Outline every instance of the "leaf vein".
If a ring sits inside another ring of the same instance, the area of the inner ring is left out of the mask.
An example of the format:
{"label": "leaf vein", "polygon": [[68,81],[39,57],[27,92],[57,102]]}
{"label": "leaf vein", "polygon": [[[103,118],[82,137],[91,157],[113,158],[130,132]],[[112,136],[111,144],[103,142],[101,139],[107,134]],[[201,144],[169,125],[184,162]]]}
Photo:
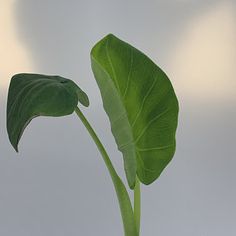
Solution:
{"label": "leaf vein", "polygon": [[127,93],[130,82],[132,72],[131,74],[133,66],[133,51],[131,48],[131,58],[130,67],[128,75],[126,88],[124,94],[123,93],[123,98],[125,98]]}
{"label": "leaf vein", "polygon": [[154,80],[152,84],[148,90],[141,103],[141,106],[132,124],[131,125],[132,129],[133,128],[140,115],[142,111],[146,100],[150,94],[155,85],[157,81],[158,80],[154,78]]}
{"label": "leaf vein", "polygon": [[114,126],[115,122],[116,123],[124,117],[126,116],[126,112],[123,112],[122,114],[118,116],[115,120],[111,121],[111,126]]}
{"label": "leaf vein", "polygon": [[[28,97],[27,96],[36,85],[38,87],[39,86],[45,82],[45,80],[37,81],[36,79],[35,81],[31,81],[27,84],[24,87],[18,94],[14,100],[14,101],[9,108],[8,116],[10,117],[17,103],[19,98],[23,95],[24,99],[23,100],[22,102],[21,100],[21,104],[23,104]],[[29,87],[32,86],[24,95],[23,94],[28,87]]]}
{"label": "leaf vein", "polygon": [[[146,167],[145,168],[144,162],[141,157],[139,152],[135,152],[137,153],[137,157],[138,157],[142,166],[142,169],[149,172],[153,173],[156,171],[154,170],[150,169]],[[146,177],[146,173],[144,172],[143,173]]]}
{"label": "leaf vein", "polygon": [[168,145],[160,147],[148,148],[142,148],[136,147],[136,149],[140,152],[153,151],[158,150],[162,150],[167,149],[171,147],[173,147],[173,143],[172,145]]}
{"label": "leaf vein", "polygon": [[163,112],[159,114],[149,121],[145,127],[143,129],[135,140],[134,143],[136,144],[142,137],[148,129],[152,124],[154,122],[169,111],[169,109],[168,109]]}

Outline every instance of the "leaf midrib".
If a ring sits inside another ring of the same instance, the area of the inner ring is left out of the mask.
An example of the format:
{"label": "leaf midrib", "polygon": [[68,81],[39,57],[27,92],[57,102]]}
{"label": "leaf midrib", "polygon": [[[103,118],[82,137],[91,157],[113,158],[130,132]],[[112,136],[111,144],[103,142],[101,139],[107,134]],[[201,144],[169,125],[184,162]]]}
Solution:
{"label": "leaf midrib", "polygon": [[[120,98],[123,108],[125,111],[125,113],[126,119],[129,125],[129,129],[131,130],[132,140],[133,141],[128,143],[133,144],[134,144],[134,139],[131,124],[130,126],[130,122],[127,115],[128,113],[126,107],[125,107],[123,98],[121,96],[120,90],[119,92],[117,92],[119,98]],[[110,82],[113,83],[114,86],[114,83],[111,76],[103,67],[96,59],[93,55],[91,55],[91,59],[95,61],[96,63],[105,74],[110,78]],[[122,146],[126,145],[125,146],[127,145],[125,144],[121,144],[123,145],[119,145],[119,149],[123,147]],[[114,121],[113,124],[111,122],[111,126],[112,125],[114,125]],[[117,120],[116,121],[117,123]]]}

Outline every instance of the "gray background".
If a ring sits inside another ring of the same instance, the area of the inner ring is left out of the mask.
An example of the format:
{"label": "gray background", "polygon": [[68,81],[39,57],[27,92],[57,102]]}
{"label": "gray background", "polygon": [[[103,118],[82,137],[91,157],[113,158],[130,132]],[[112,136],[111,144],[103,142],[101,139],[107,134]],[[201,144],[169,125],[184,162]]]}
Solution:
{"label": "gray background", "polygon": [[101,98],[90,68],[89,51],[97,41],[110,32],[127,41],[147,54],[167,72],[174,86],[180,102],[180,115],[177,136],[177,151],[173,160],[156,182],[150,186],[142,186],[142,214],[141,235],[150,236],[160,235],[165,236],[211,236],[236,236],[236,192],[235,188],[236,168],[235,152],[236,84],[235,77],[236,45],[236,1],[205,0],[127,1],[103,0],[97,1],[53,0],[49,1],[25,0],[1,0],[1,44],[0,49],[1,55],[0,136],[0,235],[9,236],[26,236],[107,235],[118,236],[123,235],[122,226],[117,201],[112,184],[100,155],[81,123],[75,115],[56,119],[41,117],[33,120],[25,132],[19,146],[19,154],[15,153],[8,140],[5,125],[5,113],[7,90],[10,76],[18,72],[32,72],[48,74],[58,74],[74,80],[85,90],[90,98],[91,106],[83,110],[107,149],[118,171],[124,179],[121,154],[117,151],[110,129],[107,117],[102,108]]}

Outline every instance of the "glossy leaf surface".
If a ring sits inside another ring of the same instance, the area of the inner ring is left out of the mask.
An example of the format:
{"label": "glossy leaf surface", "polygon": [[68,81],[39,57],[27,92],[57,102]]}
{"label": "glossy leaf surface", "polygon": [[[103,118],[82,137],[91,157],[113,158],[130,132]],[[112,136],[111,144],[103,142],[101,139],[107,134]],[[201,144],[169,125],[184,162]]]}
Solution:
{"label": "glossy leaf surface", "polygon": [[136,173],[143,184],[149,184],[159,177],[160,174],[173,157],[175,150],[175,135],[177,126],[178,108],[178,102],[172,86],[168,78],[165,73],[146,56],[141,52],[123,41],[112,35],[108,35],[96,44],[91,52],[91,62],[93,71],[101,93],[104,108],[110,120],[112,132],[115,138],[118,148],[123,154],[125,172],[130,187],[133,188],[135,184]]}
{"label": "glossy leaf surface", "polygon": [[25,128],[34,117],[41,116],[63,116],[71,114],[75,109],[79,101],[85,106],[89,106],[89,101],[87,95],[72,81],[59,76],[51,76],[35,74],[18,74],[13,76],[11,80],[8,94],[7,109],[7,129],[10,141],[17,152],[18,150],[18,143]]}

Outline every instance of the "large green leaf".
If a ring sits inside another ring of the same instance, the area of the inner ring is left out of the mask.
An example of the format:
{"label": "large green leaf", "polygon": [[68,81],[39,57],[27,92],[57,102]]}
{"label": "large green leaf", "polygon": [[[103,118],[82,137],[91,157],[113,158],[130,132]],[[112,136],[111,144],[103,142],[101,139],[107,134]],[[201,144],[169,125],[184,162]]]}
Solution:
{"label": "large green leaf", "polygon": [[72,81],[59,76],[51,76],[35,74],[18,74],[13,76],[11,80],[8,94],[7,111],[7,129],[10,141],[17,152],[18,150],[18,143],[25,128],[34,117],[41,116],[63,116],[71,114],[75,109],[78,103],[78,99],[84,106],[89,106],[89,101],[87,95]]}
{"label": "large green leaf", "polygon": [[104,108],[110,120],[112,132],[115,138],[118,148],[123,154],[125,172],[130,187],[133,188],[135,184],[136,173],[143,184],[149,184],[159,177],[160,174],[173,157],[175,150],[175,136],[177,124],[178,110],[178,102],[172,86],[165,73],[146,56],[138,50],[114,36],[110,34],[95,45],[91,52],[91,62],[93,71],[101,93]]}

